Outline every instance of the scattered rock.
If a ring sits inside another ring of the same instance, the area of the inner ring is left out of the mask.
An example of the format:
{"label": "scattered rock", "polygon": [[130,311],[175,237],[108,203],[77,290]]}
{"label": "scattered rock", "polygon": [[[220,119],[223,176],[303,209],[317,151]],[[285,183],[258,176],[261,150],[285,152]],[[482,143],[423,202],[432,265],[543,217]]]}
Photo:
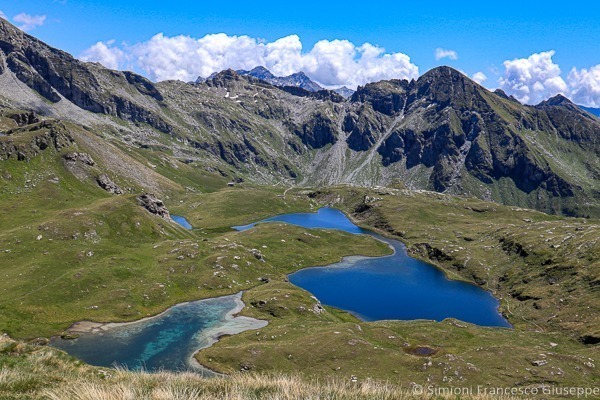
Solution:
{"label": "scattered rock", "polygon": [[534,366],[543,366],[548,364],[548,361],[546,360],[536,360],[531,362],[531,364]]}
{"label": "scattered rock", "polygon": [[251,252],[255,258],[260,260],[263,259],[263,255],[262,254],[259,250],[255,249],[252,249]]}
{"label": "scattered rock", "polygon": [[255,301],[251,302],[251,305],[258,308],[262,308],[267,305],[267,301],[265,300],[257,300],[259,301]]}
{"label": "scattered rock", "polygon": [[245,372],[245,371],[249,371],[254,368],[252,364],[241,364],[240,367],[240,371]]}
{"label": "scattered rock", "polygon": [[584,335],[579,338],[580,342],[584,344],[591,345],[595,345],[600,343],[600,335],[594,334],[590,334],[588,335]]}
{"label": "scattered rock", "polygon": [[320,303],[316,303],[318,304],[314,304],[311,310],[314,314],[318,315],[324,312],[325,312],[325,310],[321,305]]}

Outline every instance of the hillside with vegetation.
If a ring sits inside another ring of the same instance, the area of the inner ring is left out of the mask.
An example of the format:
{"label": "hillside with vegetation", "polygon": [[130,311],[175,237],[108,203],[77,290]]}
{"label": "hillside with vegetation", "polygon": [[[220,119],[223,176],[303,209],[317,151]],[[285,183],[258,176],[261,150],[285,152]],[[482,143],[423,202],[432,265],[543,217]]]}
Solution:
{"label": "hillside with vegetation", "polygon": [[[599,121],[559,96],[535,107],[523,106],[501,94],[489,92],[450,68],[434,69],[416,81],[386,81],[361,87],[348,101],[335,95],[298,96],[259,80],[227,70],[202,83],[163,82],[156,84],[132,73],[112,71],[95,64],[80,62],[0,20],[0,200],[3,210],[0,226],[0,357],[0,398],[125,398],[211,398],[226,393],[232,398],[424,398],[413,391],[414,387],[496,387],[597,386],[600,378],[596,365],[600,355],[600,222],[597,217]],[[357,224],[403,242],[411,255],[438,266],[449,278],[467,281],[492,293],[500,302],[500,311],[515,329],[486,328],[453,319],[365,322],[344,311],[321,304],[312,294],[290,283],[287,275],[305,267],[328,265],[350,255],[381,256],[391,253],[387,245],[368,236],[270,222],[240,233],[231,228],[280,214],[315,211],[326,205],[340,209]],[[77,321],[126,322],[152,316],[182,302],[240,293],[246,306],[240,314],[269,322],[264,328],[226,337],[195,355],[200,364],[230,377],[205,379],[190,373],[143,373],[88,366],[47,345],[50,336],[77,337],[69,328]],[[173,222],[171,215],[184,215],[193,227],[190,231]],[[456,398],[443,393],[430,398]]]}

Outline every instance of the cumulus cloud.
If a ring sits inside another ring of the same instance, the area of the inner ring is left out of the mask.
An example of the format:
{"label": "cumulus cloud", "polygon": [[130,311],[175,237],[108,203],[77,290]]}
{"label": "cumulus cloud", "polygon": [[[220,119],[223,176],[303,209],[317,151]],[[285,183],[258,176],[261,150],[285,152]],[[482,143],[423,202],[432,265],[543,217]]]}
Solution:
{"label": "cumulus cloud", "polygon": [[472,79],[476,82],[481,85],[482,84],[488,79],[486,75],[482,72],[475,72],[477,73],[473,74]]}
{"label": "cumulus cloud", "polygon": [[513,95],[521,102],[529,104],[535,104],[557,94],[568,95],[568,88],[566,83],[561,76],[561,71],[559,66],[552,61],[555,51],[548,51],[539,53],[533,54],[527,58],[508,60],[504,62],[505,72],[505,76],[499,79],[500,88],[509,94]]}
{"label": "cumulus cloud", "polygon": [[[96,61],[111,69],[130,69],[139,71],[156,81],[172,79],[191,81],[228,68],[248,70],[263,65],[279,77],[302,71],[322,86],[332,88],[342,86],[353,88],[371,82],[387,79],[416,79],[419,75],[418,68],[405,53],[387,53],[384,48],[367,43],[359,46],[347,40],[322,40],[306,51],[298,35],[292,35],[269,42],[247,36],[231,36],[221,33],[207,35],[199,39],[184,35],[170,37],[159,33],[146,41],[131,45],[116,45],[114,40],[95,43],[78,57],[85,61]],[[569,97],[579,104],[600,108],[600,65],[585,69],[572,68],[566,80],[562,78],[560,66],[552,61],[555,51],[546,51],[504,62],[504,76],[498,80],[499,88],[524,103],[535,104],[559,93]],[[457,59],[457,54],[453,50],[436,49],[436,58]],[[480,71],[472,75],[473,80],[480,84],[490,81],[484,72]]]}
{"label": "cumulus cloud", "polygon": [[587,69],[584,68],[580,70],[573,68],[568,75],[568,82],[571,89],[571,98],[576,103],[591,107],[600,107],[600,64]]}
{"label": "cumulus cloud", "polygon": [[300,38],[295,34],[270,42],[266,42],[247,36],[231,36],[221,33],[207,35],[199,39],[183,35],[171,37],[160,34],[153,36],[150,40],[121,48],[100,42],[86,50],[79,58],[89,61],[98,61],[111,68],[122,67],[123,63],[130,62],[133,67],[143,71],[152,79],[158,81],[173,79],[185,81],[195,80],[199,76],[206,77],[213,73],[227,68],[238,69],[249,69],[263,65],[277,75],[283,76],[302,71],[306,73],[309,77],[325,87],[345,86],[354,88],[376,80],[396,78],[412,79],[418,77],[418,67],[411,62],[410,57],[402,53],[387,53],[385,49],[368,43],[358,46],[347,40],[320,40],[309,51],[304,51]]}
{"label": "cumulus cloud", "polygon": [[81,54],[79,58],[84,61],[93,61],[98,62],[110,69],[118,69],[126,59],[124,51],[117,47],[113,46],[115,42],[114,39],[106,42],[98,42],[87,49]]}
{"label": "cumulus cloud", "polygon": [[458,59],[458,55],[456,51],[447,49],[440,48],[436,48],[434,52],[434,56],[436,60],[440,60],[444,58],[447,58],[451,60],[456,60]]}
{"label": "cumulus cloud", "polygon": [[43,25],[46,19],[46,15],[32,15],[25,13],[21,13],[12,18],[15,22],[21,24],[17,27],[24,31],[28,31],[32,30],[37,27]]}

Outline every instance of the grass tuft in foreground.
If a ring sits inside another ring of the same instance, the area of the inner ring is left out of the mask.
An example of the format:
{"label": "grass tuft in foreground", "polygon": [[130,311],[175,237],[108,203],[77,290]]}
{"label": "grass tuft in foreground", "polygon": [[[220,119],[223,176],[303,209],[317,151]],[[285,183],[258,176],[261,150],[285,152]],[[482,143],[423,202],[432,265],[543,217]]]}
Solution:
{"label": "grass tuft in foreground", "polygon": [[[192,372],[175,373],[171,372],[150,373],[98,368],[84,364],[51,347],[22,343],[2,335],[0,339],[0,399],[99,400],[133,400],[144,399],[167,400],[189,400],[222,399],[232,400],[259,399],[271,400],[320,399],[360,400],[365,399],[391,400],[428,399],[453,399],[457,397],[443,394],[439,396],[415,395],[410,388],[389,383],[367,380],[354,381],[350,379],[309,379],[300,375],[238,373],[228,377],[216,378],[204,378]],[[485,400],[494,398],[487,396],[466,396],[460,398]]]}

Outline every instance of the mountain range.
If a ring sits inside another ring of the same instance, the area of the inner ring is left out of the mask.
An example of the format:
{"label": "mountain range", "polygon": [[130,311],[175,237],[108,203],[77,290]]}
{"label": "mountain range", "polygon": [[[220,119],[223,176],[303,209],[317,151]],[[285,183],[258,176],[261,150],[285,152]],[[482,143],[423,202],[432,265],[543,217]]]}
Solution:
{"label": "mountain range", "polygon": [[[360,86],[349,98],[316,85],[303,72],[280,79],[261,66],[250,71],[225,70],[191,84],[177,81],[153,82],[133,72],[110,70],[99,64],[82,62],[62,51],[53,48],[0,19],[0,105],[3,109],[32,111],[45,118],[53,118],[73,124],[95,134],[98,140],[117,140],[121,145],[147,149],[206,172],[261,184],[274,184],[282,181],[305,186],[348,184],[357,186],[402,185],[407,188],[473,196],[510,205],[533,208],[546,212],[580,216],[600,215],[600,120],[559,95],[534,106],[523,105],[501,91],[491,92],[451,67],[437,67],[415,80],[387,80]],[[16,156],[15,148],[2,144],[0,159]]]}

